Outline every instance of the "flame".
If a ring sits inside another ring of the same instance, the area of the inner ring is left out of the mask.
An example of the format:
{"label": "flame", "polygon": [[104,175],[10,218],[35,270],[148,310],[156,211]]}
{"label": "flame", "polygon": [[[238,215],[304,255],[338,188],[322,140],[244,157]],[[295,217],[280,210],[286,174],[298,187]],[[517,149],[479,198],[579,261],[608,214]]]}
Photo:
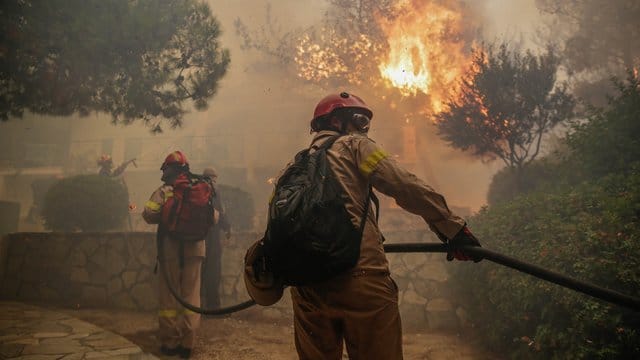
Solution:
{"label": "flame", "polygon": [[[360,85],[365,84],[370,87],[393,88],[403,97],[427,96],[428,100],[418,113],[438,113],[444,110],[444,102],[455,88],[456,82],[465,72],[471,62],[466,50],[469,44],[465,43],[464,29],[472,17],[466,13],[461,2],[452,0],[395,0],[394,10],[389,14],[378,14],[374,16],[377,30],[367,34],[345,34],[329,27],[301,34],[296,41],[294,61],[298,78],[315,83],[328,83],[335,87],[335,80],[342,84]],[[390,107],[396,106],[391,102]]]}
{"label": "flame", "polygon": [[388,56],[379,66],[380,73],[390,86],[398,88],[403,96],[416,96],[419,92],[430,96],[431,110],[436,113],[443,111],[443,103],[458,77],[462,75],[470,62],[469,57],[464,50],[465,46],[462,34],[463,24],[462,9],[453,3],[447,4],[421,0],[402,1],[398,17],[388,20],[380,19],[381,26],[386,35],[389,48]]}
{"label": "flame", "polygon": [[430,82],[429,70],[427,66],[427,62],[422,60],[428,58],[428,52],[426,48],[419,38],[414,36],[404,36],[401,41],[396,43],[391,49],[389,56],[389,64],[385,65],[380,65],[379,68],[383,77],[389,80],[393,86],[399,88],[403,95],[415,95],[419,90],[427,94]]}
{"label": "flame", "polygon": [[342,37],[332,29],[322,28],[319,38],[307,33],[302,35],[296,47],[296,53],[294,57],[298,72],[297,76],[307,81],[319,82],[334,77],[342,77],[352,84],[361,84],[363,80],[360,76],[366,59],[379,48],[367,35],[361,34],[354,39]]}

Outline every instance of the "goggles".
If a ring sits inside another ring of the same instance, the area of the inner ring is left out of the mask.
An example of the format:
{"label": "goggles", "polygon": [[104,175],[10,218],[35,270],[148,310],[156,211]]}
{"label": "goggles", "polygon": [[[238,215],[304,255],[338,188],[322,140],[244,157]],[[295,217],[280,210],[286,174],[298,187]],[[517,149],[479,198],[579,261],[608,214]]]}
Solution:
{"label": "goggles", "polygon": [[359,131],[363,133],[367,133],[370,128],[370,124],[371,120],[370,117],[364,114],[356,109],[345,109],[339,111],[336,115],[340,117],[344,122],[351,122],[357,129]]}

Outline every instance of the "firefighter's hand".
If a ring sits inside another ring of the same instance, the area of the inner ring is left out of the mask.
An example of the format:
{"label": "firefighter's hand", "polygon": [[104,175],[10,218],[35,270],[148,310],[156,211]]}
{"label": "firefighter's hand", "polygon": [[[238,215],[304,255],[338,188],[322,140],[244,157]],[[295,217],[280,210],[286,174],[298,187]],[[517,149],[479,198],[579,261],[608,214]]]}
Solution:
{"label": "firefighter's hand", "polygon": [[228,230],[225,232],[225,236],[228,241],[231,237],[231,232],[232,231]]}
{"label": "firefighter's hand", "polygon": [[480,243],[477,238],[473,235],[466,225],[448,242],[449,244],[450,250],[447,254],[447,261],[451,261],[454,259],[461,261],[473,260],[474,262],[478,262],[482,260],[482,256],[476,255],[466,254],[457,248],[464,246],[474,246],[481,247]]}

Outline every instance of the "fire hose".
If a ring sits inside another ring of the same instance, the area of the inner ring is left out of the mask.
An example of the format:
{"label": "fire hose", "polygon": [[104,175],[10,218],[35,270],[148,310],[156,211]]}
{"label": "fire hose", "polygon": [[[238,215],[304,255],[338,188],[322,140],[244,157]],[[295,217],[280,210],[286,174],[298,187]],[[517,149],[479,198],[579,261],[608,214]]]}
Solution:
{"label": "fire hose", "polygon": [[246,309],[256,304],[253,300],[248,300],[231,306],[214,309],[205,309],[191,304],[187,301],[176,291],[172,285],[167,272],[165,264],[164,244],[163,243],[165,237],[162,234],[160,230],[157,233],[157,242],[158,260],[160,263],[160,271],[169,290],[175,299],[185,308],[194,312],[204,315],[224,315]]}
{"label": "fire hose", "polygon": [[[617,305],[629,308],[636,311],[640,311],[640,299],[573,278],[502,254],[485,248],[479,247],[464,246],[460,248],[465,254],[468,254],[481,256],[486,260],[523,272],[536,277],[591,296]],[[407,243],[403,244],[384,244],[385,252],[392,253],[440,252],[444,253],[448,252],[448,245],[437,243]]]}
{"label": "fire hose", "polygon": [[[640,299],[573,278],[499,253],[485,248],[465,246],[460,248],[464,253],[483,257],[483,259],[523,272],[536,277],[608,302],[631,309],[635,311],[640,311]],[[248,308],[256,304],[252,299],[231,306],[214,309],[206,309],[190,304],[179,295],[170,283],[165,266],[159,266],[170,291],[179,303],[187,309],[205,315],[219,315],[228,314]],[[448,244],[440,243],[399,243],[395,244],[384,244],[384,250],[388,253],[447,253],[449,249]],[[160,261],[165,258],[162,243],[158,248]]]}

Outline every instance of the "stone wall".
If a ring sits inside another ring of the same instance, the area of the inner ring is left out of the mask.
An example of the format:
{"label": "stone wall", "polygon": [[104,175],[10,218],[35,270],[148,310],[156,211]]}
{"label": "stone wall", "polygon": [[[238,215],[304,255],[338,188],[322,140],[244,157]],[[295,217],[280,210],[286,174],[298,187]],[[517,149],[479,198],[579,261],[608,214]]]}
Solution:
{"label": "stone wall", "polygon": [[[156,259],[155,234],[144,232],[126,233],[71,233],[19,233],[7,235],[3,240],[5,247],[5,266],[0,273],[0,297],[13,300],[48,301],[62,305],[76,307],[110,307],[148,311],[157,308],[155,288],[160,275],[153,275]],[[455,307],[447,284],[448,274],[447,267],[453,265],[446,262],[443,254],[388,254],[392,275],[400,290],[399,298],[404,327],[415,329],[455,329],[464,321],[464,311]],[[231,305],[248,299],[242,276],[244,254],[249,245],[259,237],[254,233],[236,233],[224,248],[222,262],[221,301],[223,306]],[[386,232],[387,243],[438,241],[428,232],[420,231]],[[283,299],[274,306],[261,308],[263,315],[269,318],[292,317],[289,291],[285,291]]]}
{"label": "stone wall", "polygon": [[120,308],[150,310],[156,306],[154,269],[156,253],[153,233],[15,233],[6,236],[6,264],[0,292],[3,298],[40,301],[44,300],[67,306],[82,307],[102,307],[106,306]]}

